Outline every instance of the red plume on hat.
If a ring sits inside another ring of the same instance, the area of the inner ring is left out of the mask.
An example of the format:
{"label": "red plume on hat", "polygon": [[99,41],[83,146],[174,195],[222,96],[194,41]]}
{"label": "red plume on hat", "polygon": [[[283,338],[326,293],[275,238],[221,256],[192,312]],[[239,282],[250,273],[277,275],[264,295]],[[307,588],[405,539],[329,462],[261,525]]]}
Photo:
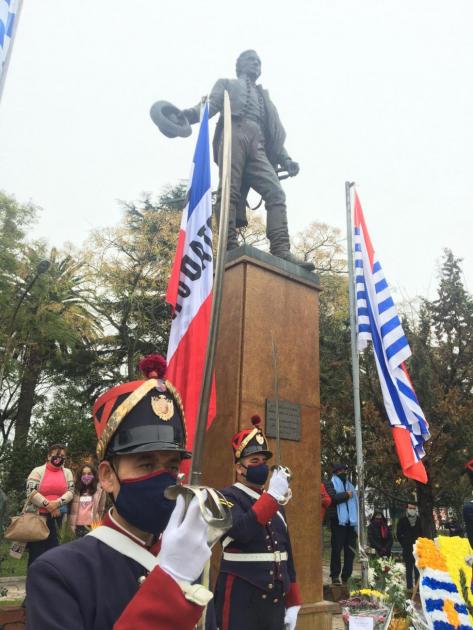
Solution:
{"label": "red plume on hat", "polygon": [[138,367],[148,379],[153,378],[163,379],[166,372],[167,366],[166,360],[162,355],[158,354],[150,354],[145,357],[139,362]]}
{"label": "red plume on hat", "polygon": [[262,422],[262,420],[260,416],[255,414],[251,418],[251,422],[255,427],[259,428],[259,426]]}

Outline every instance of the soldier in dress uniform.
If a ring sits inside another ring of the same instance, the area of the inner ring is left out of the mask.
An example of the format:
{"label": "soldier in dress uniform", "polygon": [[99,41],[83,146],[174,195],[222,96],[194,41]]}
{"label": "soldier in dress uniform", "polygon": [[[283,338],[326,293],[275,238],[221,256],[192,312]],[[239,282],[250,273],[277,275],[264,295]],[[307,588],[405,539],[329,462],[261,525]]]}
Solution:
{"label": "soldier in dress uniform", "polygon": [[289,534],[283,505],[291,496],[287,471],[281,467],[274,470],[267,491],[263,489],[269,474],[268,460],[272,457],[265,435],[259,427],[261,420],[258,416],[252,416],[253,428],[241,431],[232,438],[237,483],[222,490],[233,517],[233,526],[222,540],[223,554],[215,592],[215,605],[219,630],[292,630],[296,627],[297,616],[302,602],[299,588],[297,584]]}
{"label": "soldier in dress uniform", "polygon": [[185,419],[180,396],[171,383],[164,380],[165,360],[158,355],[152,355],[139,363],[148,380],[133,381],[114,387],[100,396],[93,407],[94,423],[98,438],[99,476],[101,485],[111,498],[114,505],[101,525],[82,538],[44,553],[31,567],[27,581],[27,630],[146,630],[157,627],[161,630],[193,629],[212,595],[201,585],[193,584],[201,573],[210,555],[207,539],[207,528],[195,498],[186,512],[182,496],[175,502],[164,497],[164,490],[176,482],[181,460],[191,456],[186,447]]}

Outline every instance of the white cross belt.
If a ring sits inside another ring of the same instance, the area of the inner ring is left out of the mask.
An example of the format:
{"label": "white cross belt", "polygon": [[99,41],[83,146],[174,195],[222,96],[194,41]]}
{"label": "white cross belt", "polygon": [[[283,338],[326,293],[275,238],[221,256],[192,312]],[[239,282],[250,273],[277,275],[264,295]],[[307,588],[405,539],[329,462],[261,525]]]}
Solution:
{"label": "white cross belt", "polygon": [[223,560],[242,562],[274,562],[279,563],[282,561],[287,561],[288,557],[287,552],[281,552],[277,551],[273,553],[239,553],[223,552]]}

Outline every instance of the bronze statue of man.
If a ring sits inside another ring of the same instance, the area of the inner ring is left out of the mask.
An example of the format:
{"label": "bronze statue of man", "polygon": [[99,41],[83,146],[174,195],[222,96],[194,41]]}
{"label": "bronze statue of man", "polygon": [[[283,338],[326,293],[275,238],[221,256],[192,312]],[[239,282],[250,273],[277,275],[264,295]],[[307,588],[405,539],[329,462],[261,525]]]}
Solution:
{"label": "bronze statue of man", "polygon": [[[208,96],[210,117],[223,110],[224,90],[228,91],[232,113],[232,156],[230,198],[230,213],[227,249],[238,247],[237,228],[247,225],[246,214],[246,198],[250,187],[261,195],[267,211],[267,224],[266,231],[272,254],[312,271],[314,264],[296,258],[291,252],[287,221],[286,198],[277,174],[280,167],[293,177],[299,173],[299,165],[289,157],[284,145],[286,135],[277,111],[267,92],[256,82],[261,73],[261,61],[255,50],[246,50],[238,58],[236,64],[236,79],[219,79]],[[221,170],[223,115],[218,122],[213,143],[214,158]],[[182,112],[191,125],[200,120],[201,103]],[[219,195],[221,191],[220,180]]]}

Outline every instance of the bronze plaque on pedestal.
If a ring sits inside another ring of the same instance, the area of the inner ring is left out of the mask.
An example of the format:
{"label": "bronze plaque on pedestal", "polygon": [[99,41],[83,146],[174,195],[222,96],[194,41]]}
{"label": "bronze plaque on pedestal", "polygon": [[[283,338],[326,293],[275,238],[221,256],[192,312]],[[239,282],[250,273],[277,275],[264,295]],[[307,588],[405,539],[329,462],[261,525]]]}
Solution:
{"label": "bronze plaque on pedestal", "polygon": [[[279,400],[278,404],[280,431],[280,439],[300,441],[301,437],[301,422],[300,405],[298,404],[283,400]],[[265,432],[268,437],[276,438],[276,401],[272,400],[266,399],[266,415]]]}

